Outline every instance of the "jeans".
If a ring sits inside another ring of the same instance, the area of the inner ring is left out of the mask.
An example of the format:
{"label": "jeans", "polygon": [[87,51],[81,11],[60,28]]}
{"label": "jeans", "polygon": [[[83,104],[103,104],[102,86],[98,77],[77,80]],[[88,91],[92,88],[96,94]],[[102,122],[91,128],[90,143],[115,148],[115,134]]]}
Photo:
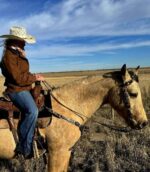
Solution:
{"label": "jeans", "polygon": [[33,150],[32,151],[32,146],[34,134],[36,123],[38,115],[38,109],[32,96],[29,91],[20,91],[22,92],[18,92],[10,93],[8,94],[13,103],[18,107],[22,114],[21,117],[21,121],[19,127],[19,135],[18,133],[19,139],[19,143],[18,148],[19,146],[19,150],[22,154],[26,155],[30,154]]}

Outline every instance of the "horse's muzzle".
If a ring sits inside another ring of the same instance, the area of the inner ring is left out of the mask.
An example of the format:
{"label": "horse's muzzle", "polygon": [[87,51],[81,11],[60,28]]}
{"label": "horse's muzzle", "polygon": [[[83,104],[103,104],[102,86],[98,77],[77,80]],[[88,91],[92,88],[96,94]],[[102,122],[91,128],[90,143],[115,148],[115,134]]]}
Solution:
{"label": "horse's muzzle", "polygon": [[148,121],[147,120],[142,122],[137,122],[136,120],[132,119],[131,118],[129,122],[130,124],[133,129],[138,129],[136,130],[142,129],[148,125]]}
{"label": "horse's muzzle", "polygon": [[138,124],[134,126],[134,130],[135,129],[139,130],[142,129],[148,125],[148,121],[143,121],[145,122],[139,123]]}
{"label": "horse's muzzle", "polygon": [[141,129],[147,126],[148,125],[148,121],[145,121],[143,122],[138,125],[137,124],[137,129]]}

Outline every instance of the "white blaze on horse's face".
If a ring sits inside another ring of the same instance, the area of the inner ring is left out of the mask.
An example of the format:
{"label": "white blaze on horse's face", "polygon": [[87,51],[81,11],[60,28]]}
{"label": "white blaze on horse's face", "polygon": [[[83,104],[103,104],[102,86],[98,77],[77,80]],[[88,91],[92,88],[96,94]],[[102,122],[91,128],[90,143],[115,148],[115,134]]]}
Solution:
{"label": "white blaze on horse's face", "polygon": [[[142,100],[141,93],[138,81],[135,80],[130,76],[133,75],[138,78],[137,76],[138,72],[138,68],[134,73],[133,71],[131,75],[127,70],[125,65],[124,67],[122,75],[123,82],[126,84],[120,88],[120,86],[116,87],[113,88],[112,91],[113,100],[111,100],[111,103],[119,114],[123,116],[133,128],[140,129],[141,129],[147,125],[148,124],[148,120],[143,106]],[[122,92],[122,88],[123,88],[123,95]]]}

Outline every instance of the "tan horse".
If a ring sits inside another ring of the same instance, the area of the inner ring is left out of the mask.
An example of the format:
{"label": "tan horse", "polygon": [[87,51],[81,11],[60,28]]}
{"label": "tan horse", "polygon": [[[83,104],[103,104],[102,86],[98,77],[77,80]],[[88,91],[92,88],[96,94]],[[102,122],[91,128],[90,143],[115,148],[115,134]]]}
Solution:
{"label": "tan horse", "polygon": [[[120,72],[113,72],[106,75],[103,78],[99,76],[95,76],[89,77],[72,82],[54,90],[53,95],[63,104],[73,110],[83,115],[84,120],[68,109],[64,107],[60,104],[52,97],[52,102],[53,110],[63,115],[68,118],[78,122],[83,125],[101,105],[108,103],[122,116],[125,118],[128,123],[134,128],[140,129],[148,124],[148,120],[142,103],[141,94],[138,82],[137,72],[128,72],[124,64]],[[81,133],[78,127],[64,120],[53,117],[52,122],[46,129],[41,129],[41,132],[47,141],[48,151],[48,172],[66,172],[68,167],[71,152],[70,149],[77,141],[80,137]],[[0,130],[0,157],[8,159],[13,157],[14,155],[15,144],[12,135],[10,131],[5,129],[6,130]]]}

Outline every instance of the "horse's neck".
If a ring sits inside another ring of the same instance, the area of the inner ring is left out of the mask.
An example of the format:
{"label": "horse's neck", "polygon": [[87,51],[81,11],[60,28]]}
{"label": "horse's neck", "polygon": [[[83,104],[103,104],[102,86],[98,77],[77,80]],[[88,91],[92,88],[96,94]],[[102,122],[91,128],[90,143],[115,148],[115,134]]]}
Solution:
{"label": "horse's neck", "polygon": [[83,114],[89,118],[102,104],[106,101],[108,92],[112,84],[112,80],[108,79],[104,79],[94,76],[96,77],[85,78],[87,79],[82,79],[66,85],[54,91],[54,94],[56,97],[61,103],[75,111],[80,113]]}

